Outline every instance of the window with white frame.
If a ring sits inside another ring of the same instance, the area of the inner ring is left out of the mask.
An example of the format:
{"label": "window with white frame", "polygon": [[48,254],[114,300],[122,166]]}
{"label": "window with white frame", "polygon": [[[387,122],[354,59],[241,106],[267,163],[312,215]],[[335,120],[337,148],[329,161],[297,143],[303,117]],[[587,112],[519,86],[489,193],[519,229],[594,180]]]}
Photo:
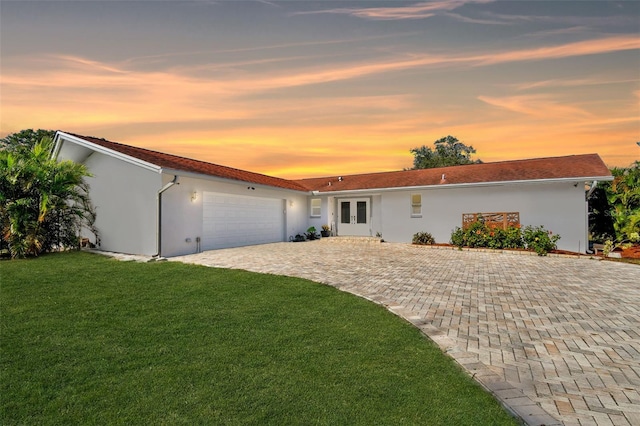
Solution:
{"label": "window with white frame", "polygon": [[320,217],[321,215],[321,199],[319,198],[313,198],[311,199],[310,210],[310,216],[313,217]]}
{"label": "window with white frame", "polygon": [[411,197],[411,217],[421,217],[422,215],[422,198],[421,194],[412,194]]}

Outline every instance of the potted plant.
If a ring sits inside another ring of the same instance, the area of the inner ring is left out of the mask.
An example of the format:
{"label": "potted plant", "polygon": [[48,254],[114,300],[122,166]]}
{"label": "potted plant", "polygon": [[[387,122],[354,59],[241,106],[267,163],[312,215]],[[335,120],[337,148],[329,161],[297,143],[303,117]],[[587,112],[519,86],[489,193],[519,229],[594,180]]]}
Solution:
{"label": "potted plant", "polygon": [[308,228],[306,233],[305,235],[308,240],[314,240],[319,238],[318,234],[316,232],[316,228],[312,226]]}
{"label": "potted plant", "polygon": [[330,227],[327,225],[322,225],[322,229],[321,234],[322,237],[329,237],[330,235]]}
{"label": "potted plant", "polygon": [[295,236],[290,236],[289,241],[294,242],[301,242],[306,241],[306,239],[305,235],[299,234],[298,234],[294,237]]}

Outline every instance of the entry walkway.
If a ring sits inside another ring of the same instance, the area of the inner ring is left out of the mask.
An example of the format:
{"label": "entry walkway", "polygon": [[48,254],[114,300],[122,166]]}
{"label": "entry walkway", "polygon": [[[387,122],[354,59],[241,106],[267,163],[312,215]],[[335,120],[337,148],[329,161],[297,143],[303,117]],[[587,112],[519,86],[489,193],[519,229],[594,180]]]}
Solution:
{"label": "entry walkway", "polygon": [[384,305],[422,330],[510,409],[532,425],[640,425],[640,266],[579,258],[547,257],[476,251],[444,250],[405,244],[373,243],[337,243],[315,241],[302,243],[280,243],[212,251],[169,259],[175,261],[301,277],[328,284]]}

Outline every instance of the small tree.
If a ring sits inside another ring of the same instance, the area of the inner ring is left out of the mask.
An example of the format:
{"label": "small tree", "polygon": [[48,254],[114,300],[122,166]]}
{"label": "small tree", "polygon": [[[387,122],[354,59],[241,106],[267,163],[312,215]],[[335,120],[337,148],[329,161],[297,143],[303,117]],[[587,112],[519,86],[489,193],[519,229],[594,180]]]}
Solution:
{"label": "small tree", "polygon": [[471,155],[477,152],[472,146],[468,146],[461,142],[455,137],[449,135],[434,142],[434,149],[425,145],[409,150],[414,156],[414,165],[413,169],[423,169],[467,164],[482,163],[482,160],[472,160]]}
{"label": "small tree", "polygon": [[4,247],[8,247],[12,257],[36,256],[41,253],[64,247],[78,247],[78,237],[81,227],[95,217],[88,195],[88,187],[84,180],[89,174],[85,166],[69,161],[58,162],[51,158],[53,143],[51,137],[45,136],[30,149],[0,150],[0,244]]}

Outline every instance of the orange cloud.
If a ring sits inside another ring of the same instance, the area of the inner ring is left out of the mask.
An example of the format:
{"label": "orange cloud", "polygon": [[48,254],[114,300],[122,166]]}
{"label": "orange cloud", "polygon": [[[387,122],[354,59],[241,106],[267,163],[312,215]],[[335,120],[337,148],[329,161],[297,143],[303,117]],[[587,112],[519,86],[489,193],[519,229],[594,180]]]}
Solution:
{"label": "orange cloud", "polygon": [[365,8],[339,8],[305,12],[296,12],[291,15],[328,14],[343,14],[361,18],[377,20],[392,20],[421,19],[428,18],[435,15],[436,12],[454,10],[468,3],[486,3],[494,1],[492,0],[442,0],[438,1],[424,2],[408,6]]}

